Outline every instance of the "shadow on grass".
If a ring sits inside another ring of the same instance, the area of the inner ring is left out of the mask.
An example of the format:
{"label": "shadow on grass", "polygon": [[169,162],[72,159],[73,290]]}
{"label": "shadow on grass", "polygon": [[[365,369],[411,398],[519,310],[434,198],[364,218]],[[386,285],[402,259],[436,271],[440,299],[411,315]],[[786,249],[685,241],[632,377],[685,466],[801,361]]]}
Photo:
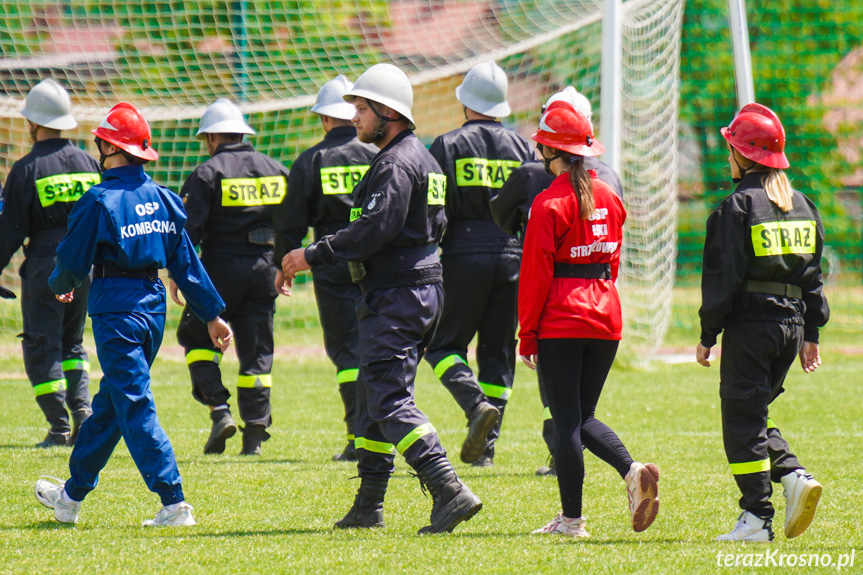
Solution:
{"label": "shadow on grass", "polygon": [[55,520],[51,519],[49,520],[39,521],[28,524],[5,528],[0,529],[1,530],[11,530],[18,531],[22,529],[29,529],[35,531],[53,531],[76,530],[78,525],[70,523],[61,523]]}
{"label": "shadow on grass", "polygon": [[63,450],[67,450],[71,453],[71,446],[57,446],[46,448],[37,447],[35,444],[31,444],[6,444],[0,445],[0,449],[9,449],[30,450],[48,453],[54,453]]}
{"label": "shadow on grass", "polygon": [[322,534],[331,533],[332,529],[298,529],[283,529],[261,530],[237,531],[230,531],[214,533],[182,533],[183,537],[194,538],[230,538],[254,536],[294,535],[317,534]]}
{"label": "shadow on grass", "polygon": [[263,459],[258,457],[252,458],[244,458],[240,459],[239,456],[237,458],[223,459],[208,458],[204,459],[196,459],[178,460],[178,464],[187,465],[191,464],[198,465],[235,465],[258,464],[276,464],[280,465],[284,464],[291,465],[305,464],[306,462],[302,460],[282,459]]}

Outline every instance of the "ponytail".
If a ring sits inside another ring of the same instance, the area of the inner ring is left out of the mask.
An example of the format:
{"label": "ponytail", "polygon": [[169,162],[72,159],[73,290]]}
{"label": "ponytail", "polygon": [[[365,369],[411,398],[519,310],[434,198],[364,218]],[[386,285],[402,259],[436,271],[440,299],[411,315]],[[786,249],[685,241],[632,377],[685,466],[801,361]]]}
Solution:
{"label": "ponytail", "polygon": [[762,185],[769,199],[784,212],[789,212],[793,207],[793,189],[789,180],[784,170],[775,168],[769,168],[769,170],[762,178]]}
{"label": "ponytail", "polygon": [[580,219],[585,220],[592,216],[595,209],[595,205],[593,183],[590,176],[584,166],[584,156],[569,154],[566,158],[567,163],[570,167],[570,183],[578,200],[579,208],[579,215]]}

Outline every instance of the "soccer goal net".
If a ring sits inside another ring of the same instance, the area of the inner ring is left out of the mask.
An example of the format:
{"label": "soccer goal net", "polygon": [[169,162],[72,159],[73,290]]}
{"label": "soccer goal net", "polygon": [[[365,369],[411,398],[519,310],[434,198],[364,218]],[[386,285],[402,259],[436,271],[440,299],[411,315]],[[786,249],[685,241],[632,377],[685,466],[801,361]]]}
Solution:
{"label": "soccer goal net", "polygon": [[[370,64],[387,61],[404,68],[414,84],[417,134],[426,142],[462,123],[462,110],[453,92],[472,65],[493,58],[509,73],[512,116],[505,122],[527,137],[536,125],[541,105],[550,94],[570,84],[578,88],[594,104],[594,124],[599,125],[602,0],[400,0],[213,1],[5,0],[0,37],[0,175],[4,180],[13,162],[27,153],[30,145],[26,122],[19,114],[28,90],[43,78],[52,77],[69,89],[80,127],[67,135],[95,154],[90,132],[115,102],[130,101],[143,109],[151,124],[160,159],[148,167],[155,180],[177,191],[194,166],[206,159],[206,151],[194,137],[203,109],[223,95],[239,103],[258,134],[252,140],[257,149],[289,165],[297,155],[323,137],[317,116],[307,112],[320,85],[341,72],[353,80]],[[683,0],[630,0],[623,3],[623,35],[621,171],[628,214],[621,285],[626,302],[627,336],[632,343],[648,351],[662,341],[670,316],[675,250],[676,155],[679,52]],[[277,322],[283,327],[315,324],[318,318],[309,285],[299,286],[292,301],[280,304]],[[7,332],[20,329],[20,316],[16,304],[0,301],[0,328]],[[3,273],[2,284],[18,291],[15,261]]]}

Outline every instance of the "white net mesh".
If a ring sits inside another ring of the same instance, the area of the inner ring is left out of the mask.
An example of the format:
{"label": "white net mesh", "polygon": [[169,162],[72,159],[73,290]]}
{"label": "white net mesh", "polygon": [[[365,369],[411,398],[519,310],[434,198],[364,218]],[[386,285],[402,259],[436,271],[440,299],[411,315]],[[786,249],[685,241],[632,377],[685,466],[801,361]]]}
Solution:
{"label": "white net mesh", "polygon": [[[390,61],[406,70],[414,85],[414,113],[420,137],[426,142],[462,123],[462,111],[452,92],[468,69],[482,60],[495,59],[510,76],[510,103],[515,112],[506,122],[526,136],[534,129],[541,104],[552,93],[571,83],[599,107],[599,89],[601,0],[464,1],[452,0],[385,1],[381,0],[229,1],[2,0],[5,18],[0,19],[0,174],[4,179],[13,162],[25,154],[30,145],[25,122],[19,113],[29,88],[45,77],[53,77],[70,91],[79,128],[66,134],[94,153],[89,132],[115,102],[127,100],[141,107],[150,121],[160,159],[147,168],[154,179],[176,190],[206,153],[194,136],[202,111],[218,97],[227,96],[238,102],[259,134],[252,139],[257,149],[287,164],[322,137],[317,117],[307,111],[320,85],[340,72],[354,79],[371,63]],[[676,174],[677,77],[683,0],[633,0],[624,3],[622,174],[629,214],[624,273],[628,334],[638,347],[658,345],[667,327],[673,277]],[[283,327],[317,322],[313,298],[307,294],[281,306],[276,319]],[[1,303],[0,330],[18,330],[17,305]],[[3,285],[18,290],[14,267],[4,270]]]}

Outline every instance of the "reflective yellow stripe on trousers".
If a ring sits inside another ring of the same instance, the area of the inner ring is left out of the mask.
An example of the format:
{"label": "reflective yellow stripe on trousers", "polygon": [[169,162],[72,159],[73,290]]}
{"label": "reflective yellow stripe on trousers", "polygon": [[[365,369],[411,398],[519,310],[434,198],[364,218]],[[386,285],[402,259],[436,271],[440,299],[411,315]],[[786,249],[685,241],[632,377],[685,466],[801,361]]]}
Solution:
{"label": "reflective yellow stripe on trousers", "polygon": [[433,370],[438,379],[442,379],[443,375],[452,367],[458,363],[465,364],[467,363],[464,358],[456,354],[454,354],[444,358],[434,366]]}
{"label": "reflective yellow stripe on trousers", "polygon": [[264,374],[242,375],[238,375],[237,388],[271,388],[271,374]]}
{"label": "reflective yellow stripe on trousers", "polygon": [[340,385],[345,383],[354,382],[357,380],[359,373],[359,369],[345,369],[347,370],[342,370],[337,373],[337,383]]}
{"label": "reflective yellow stripe on trousers", "polygon": [[504,386],[479,382],[479,384],[484,394],[488,397],[497,398],[506,401],[510,398],[512,390]]}
{"label": "reflective yellow stripe on trousers", "polygon": [[65,390],[66,388],[66,379],[61,379],[38,384],[33,387],[34,393],[36,397]]}
{"label": "reflective yellow stripe on trousers", "polygon": [[219,365],[222,358],[223,357],[221,353],[207,349],[193,349],[186,353],[185,357],[187,365],[200,361],[212,362]]}
{"label": "reflective yellow stripe on trousers", "polygon": [[417,427],[407,434],[398,444],[395,448],[402,454],[416,442],[417,440],[426,435],[435,432],[434,427],[428,422]]}
{"label": "reflective yellow stripe on trousers", "polygon": [[764,460],[741,463],[732,463],[730,466],[733,475],[740,475],[770,471],[770,462],[769,458]]}
{"label": "reflective yellow stripe on trousers", "polygon": [[89,372],[90,368],[89,362],[84,360],[78,359],[68,359],[61,362],[61,367],[63,371],[85,371]]}
{"label": "reflective yellow stripe on trousers", "polygon": [[381,442],[367,439],[363,437],[356,437],[354,440],[355,449],[364,449],[367,451],[384,454],[391,454],[395,448],[391,443]]}

